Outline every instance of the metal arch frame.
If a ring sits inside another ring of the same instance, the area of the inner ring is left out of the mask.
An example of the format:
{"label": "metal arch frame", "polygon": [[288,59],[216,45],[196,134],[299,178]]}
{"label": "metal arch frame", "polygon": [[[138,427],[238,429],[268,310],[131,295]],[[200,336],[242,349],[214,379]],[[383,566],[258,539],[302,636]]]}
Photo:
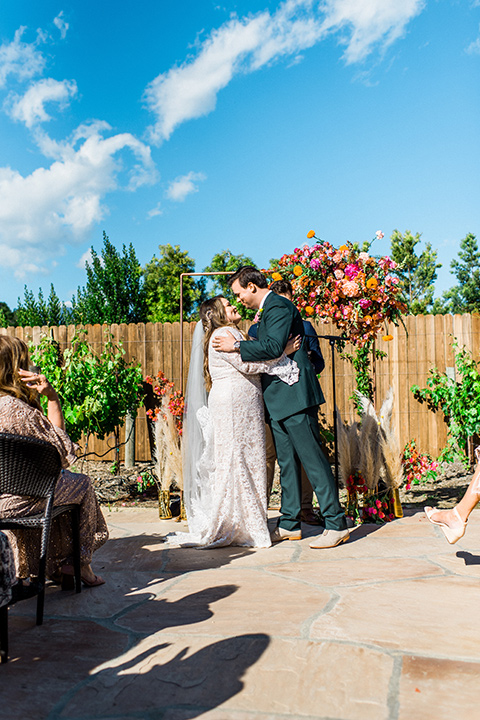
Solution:
{"label": "metal arch frame", "polygon": [[[328,340],[331,348],[332,360],[332,375],[333,397],[333,418],[334,440],[334,454],[335,476],[336,485],[338,490],[339,484],[338,442],[337,434],[336,413],[336,390],[335,385],[336,381],[335,370],[335,343],[344,339],[339,336],[323,335],[317,335],[318,337]],[[219,271],[221,272],[185,273],[180,274],[180,389],[183,394],[183,299],[183,278],[190,276],[210,276],[233,275],[235,271]]]}
{"label": "metal arch frame", "polygon": [[181,392],[184,393],[183,380],[183,371],[184,367],[183,360],[183,287],[183,278],[193,276],[210,276],[233,275],[235,271],[219,271],[217,272],[201,272],[181,273],[180,276],[180,349],[180,378],[179,383]]}

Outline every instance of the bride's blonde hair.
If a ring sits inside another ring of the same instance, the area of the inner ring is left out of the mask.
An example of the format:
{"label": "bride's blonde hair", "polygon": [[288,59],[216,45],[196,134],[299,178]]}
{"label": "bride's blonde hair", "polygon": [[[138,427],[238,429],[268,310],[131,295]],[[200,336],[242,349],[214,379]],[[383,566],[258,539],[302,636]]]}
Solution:
{"label": "bride's blonde hair", "polygon": [[[200,318],[205,332],[204,341],[204,356],[203,373],[207,392],[211,390],[212,382],[208,364],[208,353],[210,338],[215,329],[225,326],[237,327],[228,320],[222,300],[225,300],[224,296],[219,295],[207,300],[202,303],[199,310]],[[246,335],[240,330],[243,337],[247,339]]]}

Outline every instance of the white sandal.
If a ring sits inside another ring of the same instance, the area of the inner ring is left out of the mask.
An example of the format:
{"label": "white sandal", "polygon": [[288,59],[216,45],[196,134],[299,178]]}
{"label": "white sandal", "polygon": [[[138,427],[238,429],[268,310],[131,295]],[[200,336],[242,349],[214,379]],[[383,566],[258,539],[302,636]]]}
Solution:
{"label": "white sandal", "polygon": [[427,518],[432,524],[439,526],[450,544],[454,544],[464,535],[466,527],[468,521],[463,521],[456,507],[452,508],[454,513],[461,524],[461,527],[451,528],[448,524],[433,519],[432,515],[439,511],[438,508],[427,507],[423,508]]}

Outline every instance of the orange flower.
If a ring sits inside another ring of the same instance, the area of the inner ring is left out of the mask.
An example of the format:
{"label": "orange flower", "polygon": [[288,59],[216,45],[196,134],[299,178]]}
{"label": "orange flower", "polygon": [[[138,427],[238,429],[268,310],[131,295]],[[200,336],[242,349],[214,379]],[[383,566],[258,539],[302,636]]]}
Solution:
{"label": "orange flower", "polygon": [[389,334],[388,335],[384,335],[382,338],[383,340],[388,342],[393,340],[393,336]]}
{"label": "orange flower", "polygon": [[378,285],[378,282],[376,278],[374,277],[372,277],[367,280],[366,287],[369,289],[376,289]]}
{"label": "orange flower", "polygon": [[298,277],[303,274],[303,269],[300,265],[296,265],[293,270],[294,275]]}
{"label": "orange flower", "polygon": [[311,315],[315,312],[313,307],[307,305],[305,308],[305,311],[307,315]]}
{"label": "orange flower", "polygon": [[348,246],[346,245],[341,245],[339,248],[340,251],[346,251],[348,250]]}
{"label": "orange flower", "polygon": [[315,237],[315,232],[314,230],[310,230],[307,234],[307,238],[310,239],[314,237]]}
{"label": "orange flower", "polygon": [[282,280],[282,277],[280,273],[276,272],[275,272],[273,273],[272,274],[272,280],[274,281],[278,281]]}

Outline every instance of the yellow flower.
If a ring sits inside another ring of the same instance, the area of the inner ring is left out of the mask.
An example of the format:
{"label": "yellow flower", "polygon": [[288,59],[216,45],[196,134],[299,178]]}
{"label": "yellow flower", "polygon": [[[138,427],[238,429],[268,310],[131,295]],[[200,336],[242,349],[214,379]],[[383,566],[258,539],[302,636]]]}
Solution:
{"label": "yellow flower", "polygon": [[303,269],[300,265],[296,265],[293,270],[294,275],[298,277],[303,274]]}
{"label": "yellow flower", "polygon": [[366,287],[369,289],[376,289],[378,285],[378,282],[376,278],[374,277],[372,277],[368,279],[366,283]]}
{"label": "yellow flower", "polygon": [[384,335],[382,338],[383,340],[388,342],[393,340],[393,336],[389,334],[388,335]]}
{"label": "yellow flower", "polygon": [[315,312],[313,307],[307,305],[305,308],[305,311],[307,315],[311,315]]}
{"label": "yellow flower", "polygon": [[310,239],[314,237],[315,237],[315,232],[314,230],[310,230],[307,234],[307,238]]}
{"label": "yellow flower", "polygon": [[348,250],[348,246],[346,245],[341,245],[339,248],[340,251],[346,251]]}
{"label": "yellow flower", "polygon": [[272,274],[272,280],[274,281],[278,281],[282,280],[282,277],[280,273],[276,272],[275,272],[273,273]]}

